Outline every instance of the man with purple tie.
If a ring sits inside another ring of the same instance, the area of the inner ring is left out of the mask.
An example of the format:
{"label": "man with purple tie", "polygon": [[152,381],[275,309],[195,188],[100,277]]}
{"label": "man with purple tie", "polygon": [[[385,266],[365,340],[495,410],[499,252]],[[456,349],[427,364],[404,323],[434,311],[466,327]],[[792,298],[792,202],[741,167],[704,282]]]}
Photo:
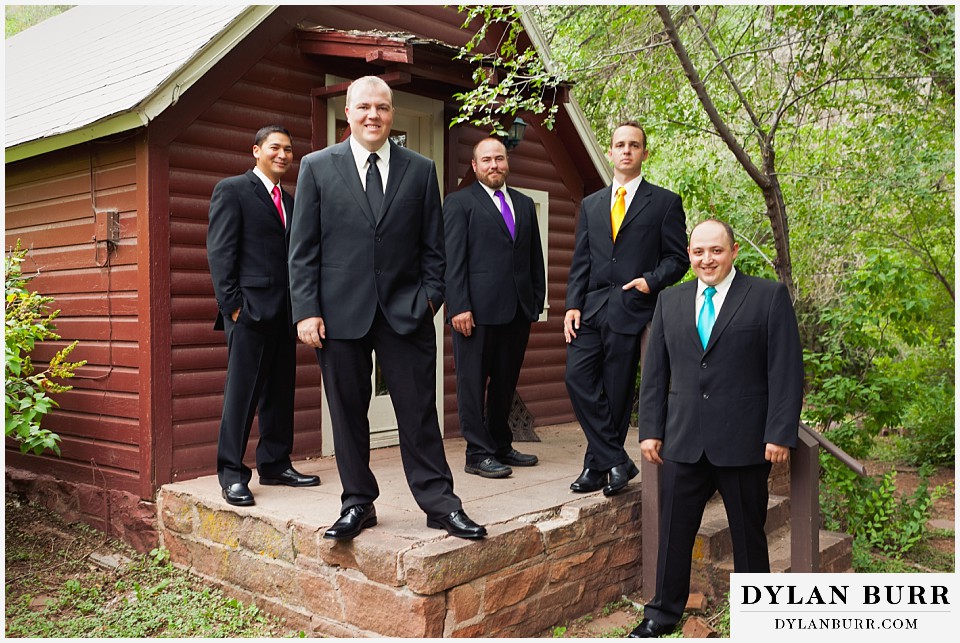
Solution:
{"label": "man with purple tie", "polygon": [[465,472],[488,478],[503,478],[512,474],[511,466],[534,466],[538,457],[514,450],[508,419],[532,324],[543,310],[545,291],[545,270],[535,206],[531,198],[505,185],[509,170],[506,147],[496,138],[484,138],[474,147],[472,165],[477,181],[447,197],[443,205],[446,251],[447,316],[451,326],[457,382],[457,398],[461,432],[467,443]]}

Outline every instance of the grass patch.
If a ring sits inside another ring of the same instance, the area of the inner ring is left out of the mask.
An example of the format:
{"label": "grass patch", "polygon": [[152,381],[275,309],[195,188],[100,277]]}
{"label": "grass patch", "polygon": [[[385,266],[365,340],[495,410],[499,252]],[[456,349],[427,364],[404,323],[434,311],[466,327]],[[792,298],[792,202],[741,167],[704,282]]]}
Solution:
{"label": "grass patch", "polygon": [[[155,550],[149,555],[142,555],[90,528],[64,524],[57,516],[8,495],[6,499],[5,618],[5,635],[9,637],[66,637],[133,638],[156,637],[264,637],[303,636],[302,632],[292,632],[282,620],[265,613],[254,605],[245,605],[186,571],[174,568],[164,550]],[[114,569],[104,569],[91,562],[90,555],[98,551],[123,554],[125,562]]]}

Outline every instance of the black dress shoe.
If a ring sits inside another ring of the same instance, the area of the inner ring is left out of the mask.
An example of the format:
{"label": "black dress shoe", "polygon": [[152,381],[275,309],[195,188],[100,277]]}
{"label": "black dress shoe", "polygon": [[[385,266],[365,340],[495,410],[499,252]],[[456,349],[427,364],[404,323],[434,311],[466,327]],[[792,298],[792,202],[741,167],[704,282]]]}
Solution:
{"label": "black dress shoe", "polygon": [[580,475],[570,486],[571,490],[578,493],[583,493],[596,491],[604,487],[607,481],[607,472],[589,468],[585,468]]}
{"label": "black dress shoe", "polygon": [[498,461],[506,465],[519,466],[523,467],[528,466],[535,466],[538,462],[538,458],[536,455],[528,454],[524,454],[512,448],[505,454],[497,457]]}
{"label": "black dress shoe", "polygon": [[324,534],[324,539],[343,540],[350,540],[357,536],[363,529],[377,525],[377,518],[375,508],[372,502],[350,506],[340,517]]}
{"label": "black dress shoe", "polygon": [[512,475],[512,469],[493,458],[488,457],[478,464],[474,465],[467,464],[464,469],[465,472],[488,478],[504,478]]}
{"label": "black dress shoe", "polygon": [[603,496],[609,496],[614,495],[626,487],[629,481],[638,475],[639,470],[632,460],[628,460],[627,464],[615,466],[609,471],[609,482],[603,489]]}
{"label": "black dress shoe", "polygon": [[222,496],[228,504],[236,506],[250,506],[255,504],[254,497],[246,483],[236,483],[222,489]]}
{"label": "black dress shoe", "polygon": [[263,485],[282,485],[294,487],[301,487],[316,486],[320,484],[320,480],[319,476],[313,475],[305,475],[298,472],[292,466],[279,474],[268,476],[260,475],[259,482]]}
{"label": "black dress shoe", "polygon": [[658,623],[650,619],[644,618],[640,623],[628,636],[628,638],[656,638],[673,632],[675,625],[667,625]]}
{"label": "black dress shoe", "polygon": [[468,539],[479,539],[484,538],[487,534],[485,527],[477,524],[468,517],[463,510],[458,510],[453,512],[446,516],[438,518],[427,518],[427,527],[435,529],[445,529],[450,535],[461,538]]}

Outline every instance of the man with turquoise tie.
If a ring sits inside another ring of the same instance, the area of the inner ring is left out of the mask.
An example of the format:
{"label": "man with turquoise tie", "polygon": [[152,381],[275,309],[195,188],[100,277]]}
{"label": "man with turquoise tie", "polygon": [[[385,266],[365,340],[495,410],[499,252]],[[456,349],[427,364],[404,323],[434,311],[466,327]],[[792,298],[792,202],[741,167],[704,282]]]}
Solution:
{"label": "man with turquoise tie", "polygon": [[770,571],[765,526],[768,496],[768,478],[772,463],[785,462],[797,440],[803,392],[802,352],[796,318],[788,291],[784,284],[743,274],[732,267],[739,248],[729,224],[712,219],[699,223],[691,233],[688,254],[697,279],[662,292],[657,303],[643,366],[639,417],[641,452],[647,461],[662,466],[660,531],[655,597],[644,609],[644,619],[629,637],[652,638],[672,632],[681,617],[689,594],[692,551],[707,500],[718,490],[723,500],[732,536],[735,572],[765,573]]}

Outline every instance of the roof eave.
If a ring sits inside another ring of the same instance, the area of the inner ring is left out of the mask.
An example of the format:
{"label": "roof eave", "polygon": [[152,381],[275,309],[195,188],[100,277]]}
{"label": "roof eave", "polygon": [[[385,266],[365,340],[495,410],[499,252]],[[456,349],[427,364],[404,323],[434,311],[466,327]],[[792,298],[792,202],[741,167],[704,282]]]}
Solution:
{"label": "roof eave", "polygon": [[69,131],[16,144],[5,149],[5,163],[19,161],[103,137],[128,131],[147,125],[179,100],[180,96],[197,82],[208,71],[268,17],[279,5],[263,6],[255,5],[249,7],[224,28],[220,33],[191,57],[185,64],[138,103],[130,108]]}

